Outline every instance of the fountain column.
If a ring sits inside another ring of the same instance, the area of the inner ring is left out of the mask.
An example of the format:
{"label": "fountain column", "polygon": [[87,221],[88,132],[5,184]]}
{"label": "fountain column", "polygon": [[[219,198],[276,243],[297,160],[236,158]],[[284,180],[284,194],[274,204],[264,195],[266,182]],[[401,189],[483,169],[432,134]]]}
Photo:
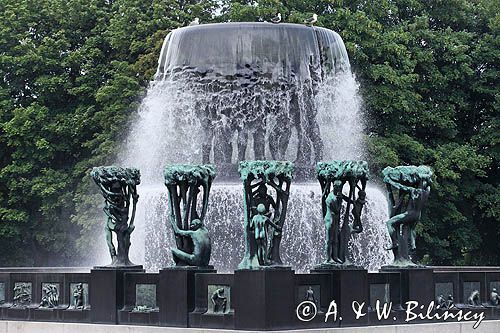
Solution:
{"label": "fountain column", "polygon": [[[100,189],[105,201],[104,211],[107,217],[104,230],[108,247],[112,261],[110,265],[95,267],[91,270],[91,278],[90,299],[92,299],[92,305],[90,314],[92,322],[114,324],[118,323],[117,311],[123,307],[125,296],[123,286],[125,272],[143,272],[143,266],[133,264],[129,259],[130,237],[135,228],[134,223],[137,202],[139,197],[136,186],[140,184],[140,171],[135,168],[124,168],[113,166],[97,167],[92,170],[91,176]],[[113,244],[112,232],[116,233],[117,247]],[[129,212],[132,206],[131,215]]]}
{"label": "fountain column", "polygon": [[391,247],[394,257],[393,263],[382,267],[381,271],[399,272],[401,277],[400,289],[402,305],[409,301],[416,301],[420,304],[429,304],[434,298],[434,291],[432,287],[434,283],[432,268],[416,264],[412,261],[412,255],[416,250],[416,226],[420,220],[422,211],[428,199],[433,172],[430,167],[422,165],[420,166],[408,166],[386,167],[382,172],[383,180],[387,187],[388,194],[390,219],[386,222],[388,231],[391,238]]}
{"label": "fountain column", "polygon": [[[364,230],[361,221],[361,215],[366,197],[366,187],[368,176],[368,164],[364,161],[333,161],[331,162],[320,162],[317,166],[317,177],[320,183],[322,191],[322,196],[321,200],[323,217],[326,231],[326,261],[310,272],[316,274],[326,274],[329,281],[328,286],[332,289],[328,291],[338,305],[338,310],[342,315],[342,324],[367,323],[369,319],[365,317],[357,318],[352,310],[352,304],[368,298],[368,288],[358,287],[367,285],[368,281],[367,269],[352,264],[349,257],[348,244],[352,234],[360,233]],[[347,197],[343,192],[345,184],[348,188]],[[352,215],[353,223],[349,223]]]}
{"label": "fountain column", "polygon": [[279,251],[282,233],[286,215],[291,182],[293,174],[293,166],[292,162],[270,161],[244,161],[239,164],[239,169],[244,189],[245,221],[244,225],[245,237],[245,255],[234,275],[234,290],[235,327],[239,329],[284,329],[292,326],[294,310],[294,285],[295,279],[294,272],[290,266],[283,266]]}
{"label": "fountain column", "polygon": [[203,223],[208,207],[208,202],[211,185],[216,174],[213,165],[170,165],[164,168],[165,184],[169,193],[170,221],[176,240],[177,247],[171,249],[176,266],[160,269],[159,289],[160,317],[160,325],[166,326],[189,327],[189,313],[195,309],[195,274],[200,273],[217,273],[209,264],[211,252],[211,242],[208,231]]}

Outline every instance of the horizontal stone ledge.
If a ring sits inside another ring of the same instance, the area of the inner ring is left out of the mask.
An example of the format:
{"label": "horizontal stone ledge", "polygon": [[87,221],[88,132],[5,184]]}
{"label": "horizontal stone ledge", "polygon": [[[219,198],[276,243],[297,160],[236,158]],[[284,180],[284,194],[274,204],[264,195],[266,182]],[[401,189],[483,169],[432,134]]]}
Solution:
{"label": "horizontal stone ledge", "polygon": [[428,268],[431,268],[435,273],[444,272],[478,272],[483,273],[496,272],[500,272],[500,267],[496,266],[428,266]]}
{"label": "horizontal stone ledge", "polygon": [[[69,323],[32,322],[24,321],[0,321],[0,333],[105,333],[212,333],[221,332],[225,333],[260,332],[262,331],[245,331],[213,329],[179,328],[114,325],[89,324]],[[449,323],[417,324],[396,325],[388,326],[370,326],[366,327],[309,329],[300,330],[268,331],[269,332],[292,333],[308,332],[319,333],[408,333],[412,332],[425,333],[434,333],[438,332],[447,333],[496,333],[500,332],[500,320],[483,321],[477,329],[473,329],[473,322]]]}
{"label": "horizontal stone ledge", "polygon": [[0,273],[90,273],[91,268],[87,267],[0,267]]}
{"label": "horizontal stone ledge", "polygon": [[[92,267],[0,267],[0,273],[90,273]],[[483,273],[500,272],[500,266],[426,266],[430,269],[435,273],[456,272],[462,273],[469,272],[475,272]],[[146,273],[158,273],[158,271],[149,271]],[[233,271],[227,272],[231,274],[234,272]],[[369,272],[372,273],[378,273],[376,272]]]}

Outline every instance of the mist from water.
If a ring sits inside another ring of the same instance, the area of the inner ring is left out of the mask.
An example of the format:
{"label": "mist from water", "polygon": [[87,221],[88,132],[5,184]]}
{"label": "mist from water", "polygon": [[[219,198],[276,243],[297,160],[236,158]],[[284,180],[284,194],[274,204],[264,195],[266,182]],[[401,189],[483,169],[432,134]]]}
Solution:
{"label": "mist from water", "polygon": [[[292,184],[286,219],[281,246],[281,255],[283,262],[294,267],[297,272],[305,272],[324,260],[325,234],[321,211],[321,190],[318,183]],[[213,243],[211,262],[219,272],[230,272],[237,267],[244,254],[244,226],[243,193],[241,184],[217,184],[211,191],[209,207],[205,221]],[[141,195],[142,206],[149,209],[138,209],[137,221],[156,221],[139,227],[142,233],[135,234],[136,238],[132,253],[132,262],[145,262],[148,269],[154,271],[173,264],[169,248],[175,247],[175,240],[171,230],[167,208],[168,195],[162,187],[149,187],[146,191],[142,190]],[[373,223],[386,215],[386,202],[381,190],[368,186],[367,193],[368,200],[365,206],[362,219],[364,231],[353,236],[349,244],[353,262],[372,271],[387,263],[389,258],[387,251],[381,251],[381,245],[388,243],[385,228],[380,228],[383,222]],[[144,238],[144,247],[136,245]]]}

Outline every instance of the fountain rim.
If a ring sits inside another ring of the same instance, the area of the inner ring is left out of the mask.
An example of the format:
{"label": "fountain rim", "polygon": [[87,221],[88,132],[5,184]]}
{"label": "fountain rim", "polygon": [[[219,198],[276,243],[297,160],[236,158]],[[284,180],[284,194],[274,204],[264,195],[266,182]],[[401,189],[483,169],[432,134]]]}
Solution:
{"label": "fountain rim", "polygon": [[235,32],[239,36],[250,35],[255,37],[266,32],[281,35],[290,32],[303,36],[307,35],[316,40],[317,47],[321,47],[319,40],[319,35],[328,35],[334,40],[334,44],[338,44],[340,58],[345,59],[346,68],[350,67],[348,54],[343,39],[340,34],[333,30],[327,28],[315,26],[309,26],[304,24],[290,23],[251,22],[220,22],[216,23],[210,23],[179,27],[168,32],[164,39],[158,60],[158,64],[156,72],[154,76],[154,81],[161,81],[164,76],[175,68],[180,68],[184,65],[176,65],[171,68],[172,64],[169,58],[170,48],[172,43],[179,43],[179,40],[188,39],[193,37],[202,38],[214,33],[222,35],[226,32],[230,31]]}
{"label": "fountain rim", "polygon": [[178,31],[203,29],[208,28],[213,28],[223,26],[237,26],[242,27],[246,26],[251,27],[269,27],[282,28],[305,29],[303,30],[310,29],[313,31],[317,29],[327,30],[339,36],[341,36],[335,31],[324,27],[314,26],[309,26],[304,24],[292,23],[282,23],[260,22],[219,22],[217,23],[205,23],[197,25],[181,27],[171,30],[171,32]]}

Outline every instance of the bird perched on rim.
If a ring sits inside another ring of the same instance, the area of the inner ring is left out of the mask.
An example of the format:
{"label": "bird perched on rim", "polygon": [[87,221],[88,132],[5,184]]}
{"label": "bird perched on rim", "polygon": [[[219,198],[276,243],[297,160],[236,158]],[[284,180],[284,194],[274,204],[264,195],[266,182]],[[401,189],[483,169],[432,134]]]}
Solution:
{"label": "bird perched on rim", "polygon": [[312,17],[305,20],[304,21],[305,24],[311,26],[312,26],[317,22],[317,18],[318,18],[317,14],[314,13]]}
{"label": "bird perched on rim", "polygon": [[193,26],[201,24],[200,23],[199,19],[197,16],[189,25],[189,26]]}
{"label": "bird perched on rim", "polygon": [[281,22],[282,18],[281,13],[278,12],[275,17],[274,16],[271,20],[271,22],[276,24]]}

